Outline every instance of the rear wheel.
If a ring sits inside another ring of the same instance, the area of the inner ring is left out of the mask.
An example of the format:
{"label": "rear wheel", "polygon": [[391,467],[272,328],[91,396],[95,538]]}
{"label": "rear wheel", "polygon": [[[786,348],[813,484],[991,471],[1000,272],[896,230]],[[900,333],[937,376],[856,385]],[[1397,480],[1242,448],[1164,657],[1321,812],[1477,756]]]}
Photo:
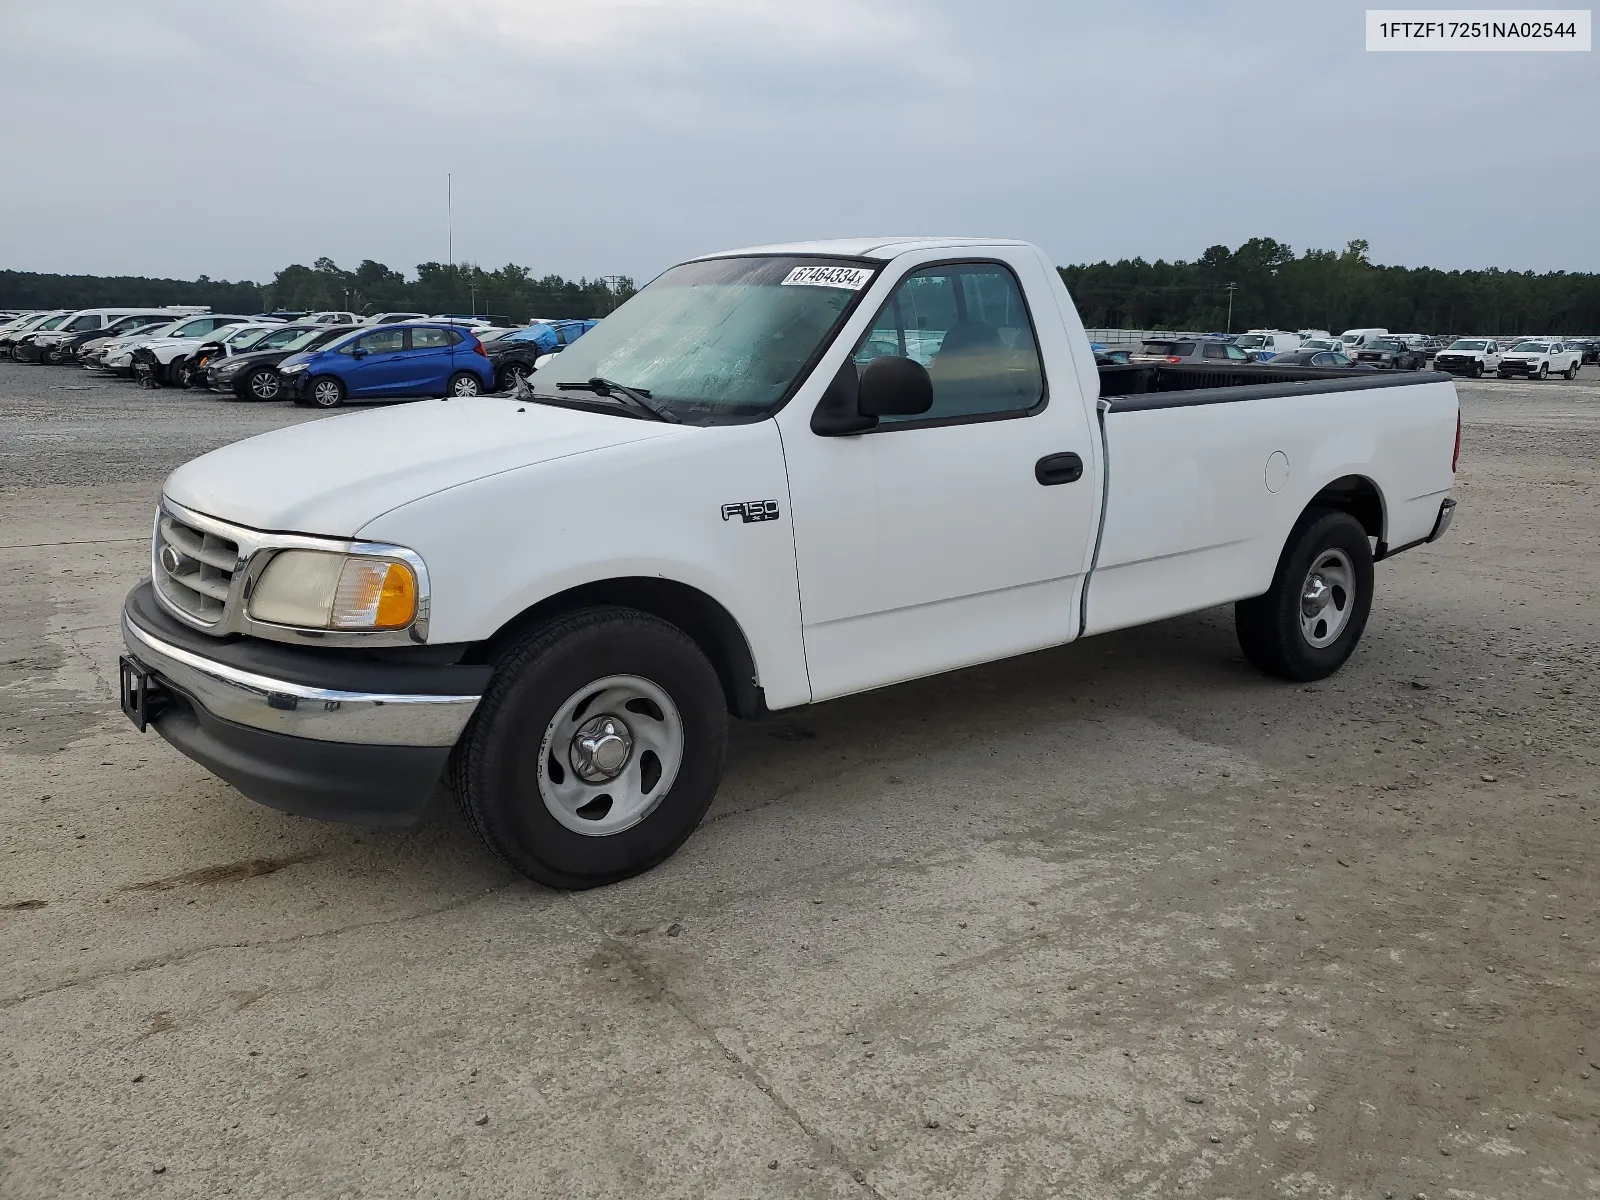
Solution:
{"label": "rear wheel", "polygon": [[1564,374],[1566,379],[1571,380],[1575,380],[1579,371],[1579,363],[1575,360]]}
{"label": "rear wheel", "polygon": [[697,827],[720,783],[726,753],[727,723],[725,700],[716,672],[699,647],[677,627],[640,611],[608,606],[581,610],[554,618],[526,634],[502,655],[492,682],[452,758],[453,789],[461,809],[489,847],[513,869],[555,888],[585,888],[619,881],[648,869],[671,855]]}
{"label": "rear wheel", "polygon": [[341,406],[346,400],[346,389],[340,380],[332,376],[323,376],[312,381],[309,390],[309,398],[312,405],[319,408],[331,408]]}
{"label": "rear wheel", "polygon": [[482,385],[480,380],[474,373],[462,371],[457,373],[451,377],[447,386],[447,394],[454,397],[466,397],[479,395],[482,391]]}
{"label": "rear wheel", "polygon": [[1373,586],[1373,562],[1367,534],[1356,519],[1343,511],[1315,508],[1305,514],[1289,538],[1270,589],[1262,596],[1238,602],[1235,607],[1236,634],[1247,660],[1263,672],[1296,681],[1320,680],[1336,672],[1354,651],[1364,629],[1370,609]]}
{"label": "rear wheel", "polygon": [[280,398],[282,391],[281,378],[276,370],[270,367],[262,367],[251,371],[240,386],[239,393],[241,397],[259,401],[272,401]]}
{"label": "rear wheel", "polygon": [[531,374],[531,370],[524,364],[514,362],[501,367],[497,373],[496,384],[498,391],[512,391],[519,379],[525,379]]}

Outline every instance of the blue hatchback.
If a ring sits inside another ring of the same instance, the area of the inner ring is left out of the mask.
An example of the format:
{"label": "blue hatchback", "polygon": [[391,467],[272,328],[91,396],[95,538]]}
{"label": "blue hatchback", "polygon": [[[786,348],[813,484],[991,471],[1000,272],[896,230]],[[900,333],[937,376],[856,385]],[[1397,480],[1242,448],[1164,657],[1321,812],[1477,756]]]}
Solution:
{"label": "blue hatchback", "polygon": [[493,372],[483,344],[471,331],[445,323],[421,323],[376,326],[352,331],[349,336],[321,348],[291,356],[277,367],[289,397],[299,404],[331,409],[349,401],[412,397],[473,396],[493,389]]}

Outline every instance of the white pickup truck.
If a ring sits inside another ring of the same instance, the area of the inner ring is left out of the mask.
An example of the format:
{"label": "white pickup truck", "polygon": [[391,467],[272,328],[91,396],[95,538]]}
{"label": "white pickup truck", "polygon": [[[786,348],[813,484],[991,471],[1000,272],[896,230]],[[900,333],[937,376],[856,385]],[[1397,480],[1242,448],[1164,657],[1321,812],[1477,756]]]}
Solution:
{"label": "white pickup truck", "polygon": [[1538,339],[1518,342],[1502,354],[1496,370],[1497,377],[1504,378],[1519,374],[1529,378],[1543,380],[1554,374],[1564,375],[1568,380],[1575,379],[1581,367],[1582,355],[1577,349],[1568,347],[1559,340]]}
{"label": "white pickup truck", "polygon": [[733,250],[672,267],[510,395],[428,401],[298,425],[222,448],[180,467],[166,481],[154,528],[152,575],[125,602],[121,700],[130,717],[260,802],[305,815],[378,824],[416,821],[443,779],[487,844],[517,870],[554,887],[585,887],[619,880],[666,859],[701,821],[723,774],[728,714],[747,719],[1232,602],[1243,652],[1264,672],[1298,681],[1334,673],[1357,647],[1372,600],[1374,560],[1441,536],[1449,524],[1460,424],[1448,375],[1375,373],[1350,377],[1264,365],[1098,367],[1073,304],[1049,259],[1028,243],[967,239],[861,239]]}

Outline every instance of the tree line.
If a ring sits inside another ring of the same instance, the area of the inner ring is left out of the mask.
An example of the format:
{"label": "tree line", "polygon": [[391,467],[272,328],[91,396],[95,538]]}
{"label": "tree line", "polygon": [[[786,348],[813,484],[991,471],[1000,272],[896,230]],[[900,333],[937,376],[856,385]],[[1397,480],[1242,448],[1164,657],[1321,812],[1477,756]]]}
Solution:
{"label": "tree line", "polygon": [[[1600,273],[1486,271],[1448,271],[1373,264],[1365,240],[1350,241],[1342,251],[1308,249],[1301,253],[1271,238],[1253,238],[1236,249],[1214,245],[1193,261],[1128,259],[1058,268],[1087,326],[1144,329],[1241,330],[1254,327],[1321,328],[1336,331],[1361,325],[1431,333],[1600,333]],[[475,264],[419,263],[414,278],[370,259],[349,271],[327,258],[285,267],[269,282],[77,276],[0,271],[0,308],[74,308],[117,305],[204,304],[218,311],[317,310],[503,313],[515,320],[604,316],[635,291],[633,279],[619,276],[572,280],[510,264],[489,272]]]}
{"label": "tree line", "polygon": [[419,263],[414,279],[377,261],[366,260],[350,271],[324,256],[309,267],[295,263],[278,271],[270,283],[213,280],[204,275],[193,281],[129,276],[62,275],[0,270],[0,309],[47,309],[116,306],[206,305],[219,312],[348,310],[363,313],[394,311],[485,313],[509,316],[516,321],[604,316],[635,291],[633,280],[623,275],[573,281],[552,273],[537,278],[526,268],[511,264],[490,272],[474,264]]}
{"label": "tree line", "polygon": [[1354,239],[1341,251],[1309,249],[1298,255],[1288,246],[1270,238],[1253,238],[1234,250],[1222,245],[1211,246],[1193,262],[1134,259],[1059,268],[1087,327],[1205,331],[1316,328],[1334,331],[1371,325],[1406,332],[1511,334],[1534,333],[1582,334],[1600,332],[1600,274],[1559,272],[1537,274],[1496,269],[1457,271],[1377,265],[1368,260],[1368,242]]}

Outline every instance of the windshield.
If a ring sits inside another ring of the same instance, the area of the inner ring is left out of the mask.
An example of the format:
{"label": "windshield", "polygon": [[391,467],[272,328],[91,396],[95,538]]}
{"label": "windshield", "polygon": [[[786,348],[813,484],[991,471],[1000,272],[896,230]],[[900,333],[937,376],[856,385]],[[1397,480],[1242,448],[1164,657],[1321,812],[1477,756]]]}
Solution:
{"label": "windshield", "polygon": [[228,345],[236,349],[241,349],[252,345],[267,333],[271,331],[272,327],[253,328],[248,326],[235,325],[224,328],[217,333],[216,340],[220,343]]}
{"label": "windshield", "polygon": [[689,263],[668,270],[568,348],[534,380],[541,391],[553,392],[556,383],[602,377],[630,388],[647,390],[658,400],[732,414],[767,411],[782,402],[802,371],[830,338],[878,268],[848,261],[784,256],[723,259]]}
{"label": "windshield", "polygon": [[105,328],[106,333],[121,333],[134,331],[167,319],[165,317],[137,314],[123,317],[108,324]]}
{"label": "windshield", "polygon": [[1459,339],[1450,344],[1449,348],[1453,350],[1460,350],[1481,351],[1487,349],[1487,340]]}
{"label": "windshield", "polygon": [[46,331],[53,330],[60,326],[71,314],[63,314],[50,318],[41,323],[37,328],[41,331]]}
{"label": "windshield", "polygon": [[167,323],[146,328],[147,329],[133,331],[142,337],[148,336],[153,340],[158,337],[165,336],[178,329],[182,322],[167,322]]}
{"label": "windshield", "polygon": [[316,329],[307,329],[303,327],[278,327],[263,330],[258,338],[251,340],[250,348],[257,351],[290,349],[323,331]]}
{"label": "windshield", "polygon": [[1518,344],[1513,348],[1514,352],[1523,352],[1542,353],[1547,352],[1549,348],[1547,344],[1531,342],[1523,342]]}
{"label": "windshield", "polygon": [[1241,349],[1259,348],[1267,344],[1267,339],[1261,335],[1246,334],[1239,336],[1233,343]]}
{"label": "windshield", "polygon": [[1379,338],[1380,339],[1374,339],[1368,344],[1369,348],[1393,351],[1401,350],[1405,348],[1401,343],[1395,340]]}
{"label": "windshield", "polygon": [[307,349],[323,341],[329,340],[335,335],[325,327],[296,330],[290,339],[279,343],[274,343],[274,348],[284,350],[292,353]]}
{"label": "windshield", "polygon": [[1340,343],[1327,339],[1309,339],[1301,343],[1301,350],[1333,350],[1340,348]]}

